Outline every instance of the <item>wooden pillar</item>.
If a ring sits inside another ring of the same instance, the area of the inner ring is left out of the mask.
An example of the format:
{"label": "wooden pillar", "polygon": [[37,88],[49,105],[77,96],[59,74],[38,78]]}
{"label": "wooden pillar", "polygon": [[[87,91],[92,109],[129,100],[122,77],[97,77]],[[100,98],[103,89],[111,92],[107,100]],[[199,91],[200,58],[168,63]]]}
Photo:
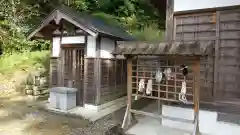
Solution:
{"label": "wooden pillar", "polygon": [[50,80],[49,85],[50,88],[58,86],[58,62],[59,58],[57,57],[51,57],[50,60],[50,68],[49,66],[50,69],[49,82]]}
{"label": "wooden pillar", "polygon": [[218,70],[219,64],[218,66],[219,56],[219,52],[220,36],[220,12],[218,11],[215,12],[217,13],[212,15],[217,17],[214,18],[216,18],[215,23],[216,21],[216,40],[214,50],[215,48],[214,52],[215,50],[214,55],[214,78],[213,93],[214,100],[219,100],[215,98],[219,97],[219,94],[217,94],[218,86]]}
{"label": "wooden pillar", "polygon": [[101,87],[101,61],[100,54],[101,46],[100,41],[101,43],[101,39],[102,38],[98,37],[96,39],[96,57],[94,67],[95,71],[94,72],[95,76],[96,90],[96,99],[95,104],[98,105],[100,104],[100,97],[101,91],[100,93]]}
{"label": "wooden pillar", "polygon": [[124,118],[122,126],[123,129],[127,128],[131,123],[132,117],[131,119],[131,114],[130,110],[131,111],[132,95],[132,57],[127,57],[127,107]]}
{"label": "wooden pillar", "polygon": [[88,69],[87,65],[88,67],[87,54],[87,49],[88,37],[87,39],[88,36],[85,32],[85,41],[84,56],[84,82],[83,80],[84,85],[83,90],[84,88],[83,93],[83,106],[86,102],[87,98],[87,92],[86,94],[87,90],[87,67]]}
{"label": "wooden pillar", "polygon": [[194,100],[193,98],[194,102],[194,130],[193,135],[198,135],[200,134],[199,127],[199,110],[200,94],[200,57],[198,57],[195,62],[195,65],[193,67],[194,77],[195,75],[194,80],[194,98],[193,96]]}
{"label": "wooden pillar", "polygon": [[60,46],[60,54],[58,62],[58,86],[63,86],[64,84],[63,74],[64,70],[63,72],[64,68],[63,70],[64,63],[63,62],[64,58],[63,57],[62,45],[63,31],[63,27],[61,23],[60,26],[61,24],[60,32],[61,30],[60,40],[60,44],[59,42]]}
{"label": "wooden pillar", "polygon": [[166,24],[165,37],[165,41],[171,42],[172,40],[173,42],[174,32],[173,34],[174,28],[174,0],[167,0],[166,7]]}

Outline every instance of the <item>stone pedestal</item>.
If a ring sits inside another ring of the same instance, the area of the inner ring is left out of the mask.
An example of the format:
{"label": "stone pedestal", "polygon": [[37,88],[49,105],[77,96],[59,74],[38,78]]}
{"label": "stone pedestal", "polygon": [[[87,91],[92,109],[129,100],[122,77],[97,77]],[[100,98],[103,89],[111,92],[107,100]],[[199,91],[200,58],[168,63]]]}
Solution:
{"label": "stone pedestal", "polygon": [[59,87],[54,87],[49,90],[50,92],[49,103],[52,108],[59,109],[65,111],[67,111],[68,110],[76,107],[76,95],[77,89],[75,88]]}

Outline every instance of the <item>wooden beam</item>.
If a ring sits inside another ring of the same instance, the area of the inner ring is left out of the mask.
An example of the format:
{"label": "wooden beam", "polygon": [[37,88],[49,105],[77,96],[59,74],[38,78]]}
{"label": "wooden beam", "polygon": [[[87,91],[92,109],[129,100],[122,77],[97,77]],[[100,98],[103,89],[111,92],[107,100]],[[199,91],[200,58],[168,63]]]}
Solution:
{"label": "wooden beam", "polygon": [[84,57],[84,83],[83,81],[84,85],[83,100],[83,106],[86,102],[87,98],[87,83],[86,85],[87,81],[87,69],[88,63],[86,58],[87,56],[87,47],[88,39],[87,41],[88,38],[87,37],[89,36],[85,35],[85,42]]}
{"label": "wooden beam", "polygon": [[[136,94],[132,94],[132,96],[137,96],[138,97],[151,99],[155,99],[163,101],[173,102],[180,103],[181,101],[167,98],[159,98],[156,96],[157,97],[151,96],[142,95]],[[186,103],[190,105],[195,103],[188,101],[188,102]]]}
{"label": "wooden beam", "polygon": [[63,62],[62,64],[63,60],[63,51],[61,47],[62,46],[61,42],[62,44],[62,32],[63,34],[62,30],[62,26],[61,28],[60,31],[61,29],[60,43],[59,42],[60,46],[60,59],[58,61],[58,86],[64,86],[62,85],[63,83],[63,71],[64,73],[63,68]]}
{"label": "wooden beam", "polygon": [[200,58],[199,56],[196,60],[196,61],[193,67],[193,71],[195,75],[194,80],[195,84],[194,85],[194,120],[195,124],[194,127],[195,125],[194,133],[192,134],[197,135],[199,135],[200,134],[199,129],[199,110],[200,94]]}
{"label": "wooden beam", "polygon": [[49,71],[50,71],[49,76],[49,86],[47,87],[52,88],[53,84],[53,80],[52,82],[53,78],[53,70],[52,66],[53,68],[52,59],[51,57],[49,63],[50,64]]}
{"label": "wooden beam", "polygon": [[174,33],[173,34],[174,28],[174,0],[167,0],[166,11],[166,24],[165,37],[165,41],[169,42],[173,41]]}
{"label": "wooden beam", "polygon": [[220,36],[220,12],[218,11],[217,10],[216,14],[212,14],[216,16],[215,19],[216,17],[216,40],[214,50],[215,51],[214,54],[215,52],[214,57],[215,55],[214,60],[214,78],[213,91],[213,95],[215,101],[217,99],[215,98],[219,96],[219,94],[217,94],[218,86],[218,73],[219,69],[218,71],[219,64],[218,66],[219,60],[219,52]]}
{"label": "wooden beam", "polygon": [[34,35],[38,32],[44,27],[50,23],[55,17],[57,13],[57,11],[55,10],[51,13],[50,14],[47,19],[43,21],[43,23],[38,26],[33,32],[29,34],[27,38],[30,39],[33,37],[34,37]]}
{"label": "wooden beam", "polygon": [[100,98],[101,92],[100,93],[101,87],[101,65],[100,54],[101,46],[100,41],[101,43],[101,38],[99,35],[96,39],[96,55],[95,64],[94,66],[95,70],[94,74],[97,76],[95,76],[96,80],[95,78],[96,82],[95,80],[96,86],[96,105],[100,104],[100,100],[101,96]]}
{"label": "wooden beam", "polygon": [[130,109],[131,111],[132,97],[132,57],[129,57],[127,61],[127,86],[128,98],[127,103],[129,107],[128,115],[128,117],[129,115],[127,124],[130,125],[131,123],[131,118],[132,120],[131,115]]}
{"label": "wooden beam", "polygon": [[132,117],[131,119],[131,114],[130,109],[131,111],[132,97],[132,57],[127,57],[127,108],[125,112],[125,116],[122,126],[123,129],[127,128],[131,123]]}

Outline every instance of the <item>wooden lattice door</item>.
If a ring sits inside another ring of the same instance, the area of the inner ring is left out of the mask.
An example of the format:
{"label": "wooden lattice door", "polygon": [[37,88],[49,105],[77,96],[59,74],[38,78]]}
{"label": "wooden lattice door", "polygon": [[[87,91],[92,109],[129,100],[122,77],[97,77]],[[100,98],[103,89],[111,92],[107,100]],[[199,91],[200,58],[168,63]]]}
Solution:
{"label": "wooden lattice door", "polygon": [[82,45],[63,45],[62,51],[63,57],[62,61],[63,65],[63,85],[66,87],[73,87],[78,89],[77,95],[76,100],[77,98],[77,105],[83,105],[83,98],[84,92],[83,94],[84,78],[84,46]]}

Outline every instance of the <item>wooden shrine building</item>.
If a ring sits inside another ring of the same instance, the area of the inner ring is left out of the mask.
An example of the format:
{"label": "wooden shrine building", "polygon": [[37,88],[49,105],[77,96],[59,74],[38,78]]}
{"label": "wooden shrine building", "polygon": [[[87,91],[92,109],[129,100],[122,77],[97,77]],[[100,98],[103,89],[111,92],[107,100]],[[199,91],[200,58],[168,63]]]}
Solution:
{"label": "wooden shrine building", "polygon": [[[204,42],[192,41],[190,42],[163,42],[159,43],[133,42],[121,42],[113,53],[113,54],[118,55],[124,55],[127,59],[127,73],[128,77],[127,79],[128,101],[125,117],[123,123],[122,128],[126,129],[131,125],[132,117],[135,118],[133,114],[137,114],[149,116],[156,118],[162,118],[184,122],[194,124],[194,128],[193,135],[199,134],[199,118],[200,86],[200,59],[202,56],[206,56],[210,54],[212,50],[212,46],[214,42],[210,41],[206,43]],[[193,105],[194,113],[193,120],[184,119],[167,116],[153,112],[145,111],[137,109],[132,108],[132,97],[138,97],[144,99],[150,99],[158,101],[158,106],[156,112],[162,112],[162,107],[160,106],[164,103],[180,103],[184,104]],[[181,72],[181,65],[186,65],[186,74]],[[186,102],[179,97],[182,92],[186,97]],[[182,83],[186,81],[185,92],[182,91]],[[157,76],[158,72],[161,74],[160,81],[157,81]],[[142,79],[144,83],[145,82],[142,90],[140,90]],[[166,69],[170,70],[172,73],[165,73]]]}
{"label": "wooden shrine building", "polygon": [[[220,112],[233,113],[239,113],[240,107],[240,86],[238,82],[240,78],[239,58],[239,44],[240,36],[239,31],[240,25],[239,21],[240,11],[240,1],[232,1],[228,3],[223,0],[219,0],[222,2],[199,1],[187,0],[180,1],[174,0],[162,0],[164,1],[151,0],[156,2],[155,6],[159,9],[166,9],[166,24],[165,39],[166,41],[183,42],[197,41],[206,43],[210,41],[214,41],[213,50],[211,54],[207,56],[201,57],[200,64],[201,62],[200,75],[201,84],[200,89],[201,90],[200,97],[200,103],[204,106]],[[190,4],[187,7],[185,3]]]}
{"label": "wooden shrine building", "polygon": [[116,57],[111,54],[116,47],[116,41],[121,41],[132,40],[134,39],[122,29],[120,27],[108,24],[102,20],[87,14],[78,12],[66,6],[57,7],[52,13],[51,13],[29,34],[29,38],[41,38],[51,40],[52,46],[51,54],[50,87],[58,87],[62,86],[67,87],[73,87],[78,89],[77,96],[77,105],[88,107],[95,110],[102,106],[101,105],[126,95],[126,60],[122,56]]}

